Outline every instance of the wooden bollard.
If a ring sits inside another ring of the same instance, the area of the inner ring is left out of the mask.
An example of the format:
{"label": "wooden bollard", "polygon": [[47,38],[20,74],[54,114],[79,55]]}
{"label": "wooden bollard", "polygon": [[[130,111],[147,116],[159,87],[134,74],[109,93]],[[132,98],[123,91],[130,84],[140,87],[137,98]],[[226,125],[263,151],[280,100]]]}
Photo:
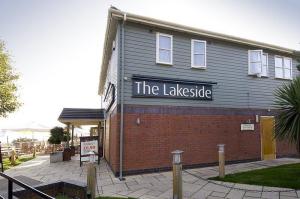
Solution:
{"label": "wooden bollard", "polygon": [[89,163],[87,167],[87,188],[88,194],[89,194],[91,199],[94,199],[95,198],[96,190],[96,167],[93,163]]}
{"label": "wooden bollard", "polygon": [[225,176],[225,148],[224,150],[225,144],[219,144],[218,146],[219,162],[219,176],[220,178],[224,178]]}
{"label": "wooden bollard", "polygon": [[33,158],[37,157],[36,156],[36,146],[34,146],[33,149]]}
{"label": "wooden bollard", "polygon": [[182,156],[183,151],[179,150],[177,150],[172,152],[173,156],[173,199],[180,199],[184,198],[182,196],[182,160],[181,154]]}
{"label": "wooden bollard", "polygon": [[11,154],[10,161],[12,165],[15,165],[16,163],[16,153],[14,148],[11,152]]}

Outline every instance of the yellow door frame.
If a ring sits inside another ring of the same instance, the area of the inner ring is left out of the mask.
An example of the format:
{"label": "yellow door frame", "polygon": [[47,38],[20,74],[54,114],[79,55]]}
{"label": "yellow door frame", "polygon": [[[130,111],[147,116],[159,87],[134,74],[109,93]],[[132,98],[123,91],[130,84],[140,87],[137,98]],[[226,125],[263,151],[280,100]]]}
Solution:
{"label": "yellow door frame", "polygon": [[[260,130],[261,146],[261,160],[264,160],[265,158],[264,153],[263,134],[262,136],[263,132],[263,125],[262,121],[264,118],[268,119],[266,118],[270,118],[274,120],[275,123],[275,117],[273,116],[260,116]],[[276,159],[276,140],[274,140],[274,159]],[[275,130],[273,127],[273,131]]]}

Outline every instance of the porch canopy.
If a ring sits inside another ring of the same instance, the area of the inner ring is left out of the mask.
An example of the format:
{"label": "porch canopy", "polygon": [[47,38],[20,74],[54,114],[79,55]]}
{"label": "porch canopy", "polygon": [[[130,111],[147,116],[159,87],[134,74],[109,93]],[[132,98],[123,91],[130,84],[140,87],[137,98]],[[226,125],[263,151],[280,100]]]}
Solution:
{"label": "porch canopy", "polygon": [[105,109],[97,109],[77,108],[63,108],[63,109],[58,119],[58,121],[67,125],[73,125],[77,126],[84,125],[97,125],[102,121],[105,119]]}
{"label": "porch canopy", "polygon": [[62,123],[67,125],[67,130],[70,134],[70,126],[72,131],[71,134],[71,146],[74,146],[74,128],[75,126],[88,125],[97,125],[99,130],[100,128],[100,124],[105,118],[105,109],[97,109],[77,108],[63,108],[63,109],[58,119],[58,121]]}

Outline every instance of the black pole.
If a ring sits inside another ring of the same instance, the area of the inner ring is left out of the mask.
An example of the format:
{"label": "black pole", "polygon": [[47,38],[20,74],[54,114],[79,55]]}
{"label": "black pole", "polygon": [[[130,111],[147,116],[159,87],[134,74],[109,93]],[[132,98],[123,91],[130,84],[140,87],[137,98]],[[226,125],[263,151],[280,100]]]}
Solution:
{"label": "black pole", "polygon": [[8,181],[8,199],[12,199],[13,197],[13,182],[9,180]]}
{"label": "black pole", "polygon": [[1,172],[4,172],[3,162],[2,155],[1,142],[0,143],[0,160]]}

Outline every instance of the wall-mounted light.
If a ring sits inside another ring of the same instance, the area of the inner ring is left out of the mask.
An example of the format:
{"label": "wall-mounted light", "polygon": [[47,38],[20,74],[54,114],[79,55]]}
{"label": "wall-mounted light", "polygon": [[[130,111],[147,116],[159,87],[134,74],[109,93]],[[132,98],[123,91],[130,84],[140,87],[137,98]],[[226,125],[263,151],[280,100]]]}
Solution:
{"label": "wall-mounted light", "polygon": [[141,122],[139,116],[136,120],[136,124],[139,125],[140,125]]}
{"label": "wall-mounted light", "polygon": [[248,124],[252,123],[251,122],[251,119],[249,119],[245,122]]}

